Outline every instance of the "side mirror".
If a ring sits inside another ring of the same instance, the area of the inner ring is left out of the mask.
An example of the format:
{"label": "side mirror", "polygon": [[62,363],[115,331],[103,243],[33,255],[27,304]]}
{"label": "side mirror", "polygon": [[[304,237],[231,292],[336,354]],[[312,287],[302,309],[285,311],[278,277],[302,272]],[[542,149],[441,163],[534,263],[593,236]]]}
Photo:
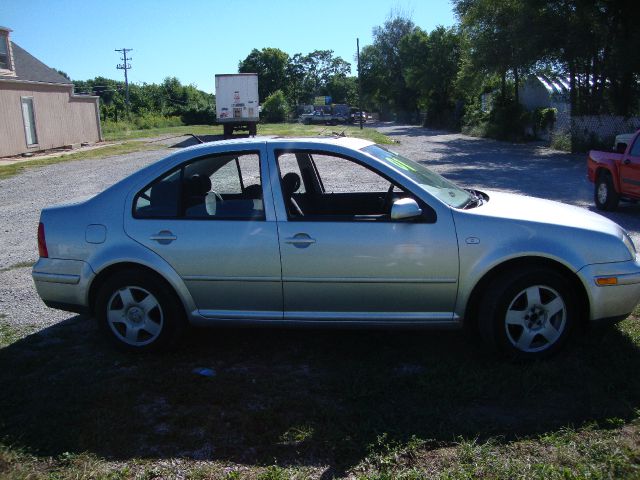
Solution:
{"label": "side mirror", "polygon": [[414,218],[418,217],[422,214],[422,210],[414,199],[410,198],[402,198],[393,202],[391,210],[391,220],[401,220]]}

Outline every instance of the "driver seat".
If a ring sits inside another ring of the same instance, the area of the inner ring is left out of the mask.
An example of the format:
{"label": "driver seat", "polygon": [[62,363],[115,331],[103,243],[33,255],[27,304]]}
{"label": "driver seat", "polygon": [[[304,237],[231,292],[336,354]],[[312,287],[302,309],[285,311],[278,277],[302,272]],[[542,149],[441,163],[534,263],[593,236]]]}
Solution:
{"label": "driver seat", "polygon": [[304,214],[300,207],[292,195],[301,187],[301,180],[299,175],[294,172],[288,172],[282,179],[282,185],[283,195],[287,208],[289,216],[304,216]]}

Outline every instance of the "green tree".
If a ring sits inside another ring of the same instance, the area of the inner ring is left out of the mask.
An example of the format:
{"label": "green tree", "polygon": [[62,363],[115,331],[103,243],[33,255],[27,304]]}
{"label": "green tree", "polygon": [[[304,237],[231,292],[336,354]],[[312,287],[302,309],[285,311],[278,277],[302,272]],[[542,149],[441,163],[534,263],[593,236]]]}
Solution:
{"label": "green tree", "polygon": [[356,106],[358,101],[358,90],[357,77],[341,75],[335,75],[330,77],[325,86],[322,93],[324,93],[332,98],[333,103],[342,104],[346,104]]}
{"label": "green tree", "polygon": [[427,111],[426,123],[430,125],[440,127],[453,127],[457,123],[454,114],[456,100],[454,96],[456,78],[459,70],[460,58],[460,37],[455,29],[439,26],[429,34],[419,28],[402,38],[400,45],[400,53],[403,58],[404,67],[403,74],[409,87],[418,92],[419,105]]}
{"label": "green tree", "polygon": [[387,20],[382,27],[374,27],[373,32],[374,41],[372,45],[368,45],[363,48],[361,54],[361,78],[363,91],[383,113],[395,112],[400,120],[408,120],[415,116],[418,107],[417,102],[417,92],[408,86],[403,73],[406,59],[401,55],[400,46],[402,39],[413,32],[417,28],[410,19],[398,15]]}
{"label": "green tree", "polygon": [[239,73],[258,73],[259,98],[262,103],[270,95],[278,90],[287,90],[287,68],[290,59],[288,54],[281,50],[276,48],[264,48],[261,50],[253,49],[247,57],[239,63],[238,70]]}
{"label": "green tree", "polygon": [[289,108],[284,94],[282,90],[277,90],[277,91],[268,96],[262,106],[262,114],[264,119],[268,122],[272,123],[285,121],[289,112]]}

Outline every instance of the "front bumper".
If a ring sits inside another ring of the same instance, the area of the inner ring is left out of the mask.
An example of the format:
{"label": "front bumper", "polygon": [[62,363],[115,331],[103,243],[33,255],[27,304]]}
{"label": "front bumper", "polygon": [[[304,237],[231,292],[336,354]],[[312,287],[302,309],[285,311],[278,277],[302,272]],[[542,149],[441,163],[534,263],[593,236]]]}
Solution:
{"label": "front bumper", "polygon": [[73,312],[89,312],[89,285],[95,275],[89,264],[83,261],[45,258],[40,258],[37,263],[33,266],[32,275],[37,292],[47,306]]}
{"label": "front bumper", "polygon": [[[634,309],[640,300],[640,263],[637,256],[633,261],[587,265],[577,272],[586,287],[590,305],[590,313],[589,317],[592,322],[603,323],[614,323],[627,317]],[[597,285],[596,280],[603,277],[617,277],[617,285]]]}

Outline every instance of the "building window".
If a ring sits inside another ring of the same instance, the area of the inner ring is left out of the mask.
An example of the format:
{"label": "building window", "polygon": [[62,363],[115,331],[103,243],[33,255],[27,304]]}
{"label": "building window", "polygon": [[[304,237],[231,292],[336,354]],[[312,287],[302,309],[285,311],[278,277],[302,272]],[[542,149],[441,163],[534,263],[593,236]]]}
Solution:
{"label": "building window", "polygon": [[8,46],[7,35],[3,33],[0,33],[0,69],[4,69],[6,70],[10,69],[9,50]]}
{"label": "building window", "polygon": [[33,97],[22,97],[21,99],[23,116],[27,146],[32,146],[38,143],[37,139],[33,103]]}

